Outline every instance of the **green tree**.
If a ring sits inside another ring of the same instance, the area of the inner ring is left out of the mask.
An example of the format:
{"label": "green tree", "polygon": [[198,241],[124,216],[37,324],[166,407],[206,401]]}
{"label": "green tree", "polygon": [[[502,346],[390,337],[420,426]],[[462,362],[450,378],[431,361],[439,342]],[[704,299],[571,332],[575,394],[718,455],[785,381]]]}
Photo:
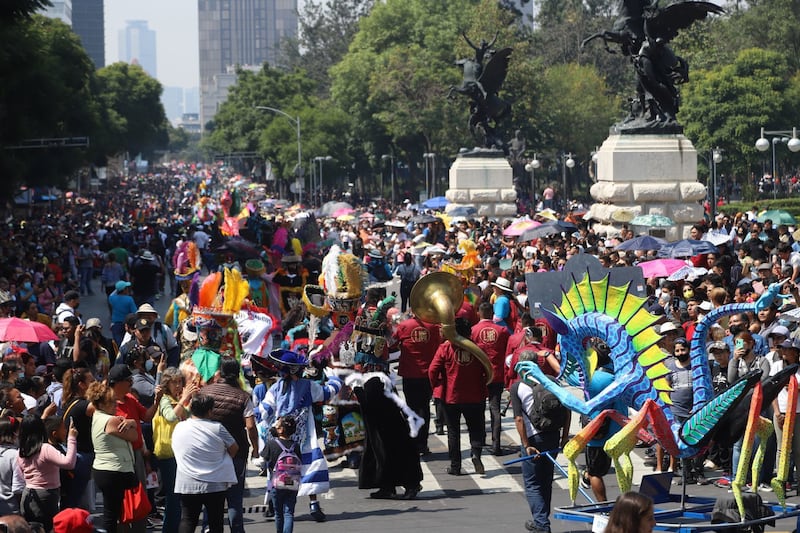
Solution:
{"label": "green tree", "polygon": [[750,49],[740,52],[733,63],[710,71],[695,72],[693,81],[685,86],[679,120],[684,124],[686,134],[700,151],[706,151],[718,146],[725,150],[725,166],[739,176],[748,176],[757,161],[761,161],[763,155],[755,150],[754,143],[759,134],[759,128],[780,129],[798,118],[794,99],[798,94],[798,79],[782,54],[761,49]]}
{"label": "green tree", "polygon": [[97,108],[92,89],[94,68],[75,34],[62,22],[36,15],[30,18],[22,17],[13,23],[0,23],[0,38],[6,43],[0,52],[0,72],[4,73],[0,87],[0,147],[0,171],[7,180],[32,184],[62,184],[87,160],[87,150],[79,147],[20,149],[9,148],[31,139],[78,137],[86,136],[94,140],[98,121]]}
{"label": "green tree", "polygon": [[166,148],[169,141],[166,116],[160,97],[163,89],[160,83],[145,72],[140,66],[118,62],[97,71],[98,98],[104,120],[105,136],[101,145],[104,154],[109,155],[127,151],[132,158],[140,154],[147,159],[156,149]]}

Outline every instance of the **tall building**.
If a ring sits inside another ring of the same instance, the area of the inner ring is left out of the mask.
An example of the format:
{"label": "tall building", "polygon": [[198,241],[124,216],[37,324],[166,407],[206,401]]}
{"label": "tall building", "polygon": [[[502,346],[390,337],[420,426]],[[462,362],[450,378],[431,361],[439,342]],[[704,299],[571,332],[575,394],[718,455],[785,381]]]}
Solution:
{"label": "tall building", "polygon": [[72,6],[72,29],[80,37],[83,47],[98,69],[105,66],[104,4],[102,0],[71,0]]}
{"label": "tall building", "polygon": [[72,0],[51,0],[52,5],[43,9],[41,13],[46,17],[59,20],[72,27]]}
{"label": "tall building", "polygon": [[119,57],[121,61],[138,64],[153,78],[157,78],[156,41],[156,32],[148,28],[148,22],[144,20],[128,20],[125,29],[119,31],[118,35],[119,41]]}
{"label": "tall building", "polygon": [[193,87],[184,89],[184,113],[193,114],[197,114],[199,119],[200,102],[199,91],[199,87]]}
{"label": "tall building", "polygon": [[180,87],[164,87],[161,97],[161,102],[164,108],[167,118],[171,123],[175,124],[180,120],[184,113],[184,89]]}
{"label": "tall building", "polygon": [[284,38],[297,36],[297,0],[198,0],[200,84],[200,120],[203,125],[213,117],[220,102],[225,100],[219,90],[227,84],[227,78],[236,66],[249,66],[259,68],[265,62],[275,65],[279,56],[281,42]]}

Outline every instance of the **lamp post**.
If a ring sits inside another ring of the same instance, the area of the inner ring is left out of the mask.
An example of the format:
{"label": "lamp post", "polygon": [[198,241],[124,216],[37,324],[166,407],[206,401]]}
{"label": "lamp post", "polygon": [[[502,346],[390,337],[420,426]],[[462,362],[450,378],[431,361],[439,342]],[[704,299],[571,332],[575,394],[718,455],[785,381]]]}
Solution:
{"label": "lamp post", "polygon": [[528,162],[525,166],[526,171],[530,172],[531,176],[531,195],[532,211],[534,211],[536,207],[536,192],[535,169],[540,168],[540,163],[535,153],[532,160]]}
{"label": "lamp post", "polygon": [[716,147],[711,150],[710,159],[712,172],[711,189],[710,198],[711,202],[710,211],[712,221],[716,218],[717,196],[717,164],[722,161],[722,149]]}
{"label": "lamp post", "polygon": [[[390,174],[391,184],[391,205],[394,206],[395,204],[395,162],[393,154],[385,154],[381,156],[382,161],[390,160],[391,168]],[[381,171],[381,176],[383,175]]]}
{"label": "lamp post", "polygon": [[[777,195],[777,171],[775,146],[779,143],[786,143],[791,152],[796,152],[800,151],[800,139],[797,138],[796,127],[793,127],[791,131],[785,130],[766,131],[762,126],[760,138],[756,141],[755,146],[758,151],[765,152],[772,144],[772,168],[773,190],[773,198],[775,199]],[[777,135],[770,140],[765,138],[765,135]],[[785,137],[791,133],[791,138]]]}
{"label": "lamp post", "polygon": [[434,161],[430,164],[435,174],[435,161],[436,153],[424,153],[423,157],[425,161],[425,190],[426,200],[430,198],[429,175],[428,171],[429,169],[429,165],[428,160],[431,159]]}
{"label": "lamp post", "polygon": [[563,204],[563,208],[561,209],[566,209],[567,205],[568,198],[567,183],[567,168],[571,169],[575,166],[575,162],[573,158],[573,154],[571,152],[562,154],[563,161],[562,172]]}
{"label": "lamp post", "polygon": [[322,199],[322,188],[323,166],[323,162],[332,160],[332,157],[328,155],[329,156],[318,156],[314,158],[314,162],[319,163],[319,171],[317,175],[318,179],[317,187],[319,199],[320,207],[323,204]]}
{"label": "lamp post", "polygon": [[268,106],[255,106],[255,109],[270,111],[274,113],[280,114],[286,117],[291,121],[295,122],[296,127],[297,149],[297,170],[296,170],[298,181],[302,178],[303,171],[302,170],[302,160],[301,137],[300,116],[293,117],[284,111],[280,109]]}

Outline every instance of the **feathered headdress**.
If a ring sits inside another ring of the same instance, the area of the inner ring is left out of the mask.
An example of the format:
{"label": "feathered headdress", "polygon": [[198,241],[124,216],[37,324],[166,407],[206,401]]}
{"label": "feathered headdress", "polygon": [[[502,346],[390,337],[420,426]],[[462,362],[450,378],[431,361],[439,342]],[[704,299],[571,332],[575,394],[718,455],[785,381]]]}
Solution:
{"label": "feathered headdress", "polygon": [[199,271],[200,265],[200,255],[199,250],[193,241],[183,240],[176,249],[173,260],[175,278],[179,281],[189,280],[193,277],[194,273]]}
{"label": "feathered headdress", "polygon": [[[322,271],[319,277],[319,285],[306,285],[303,295],[303,300],[310,312],[317,316],[325,316],[331,311],[343,313],[354,313],[363,294],[367,278],[367,274],[362,262],[354,254],[344,253],[338,245],[333,245],[328,253],[323,259],[322,266]],[[324,299],[324,306],[319,302],[313,302],[315,295],[321,295]]]}

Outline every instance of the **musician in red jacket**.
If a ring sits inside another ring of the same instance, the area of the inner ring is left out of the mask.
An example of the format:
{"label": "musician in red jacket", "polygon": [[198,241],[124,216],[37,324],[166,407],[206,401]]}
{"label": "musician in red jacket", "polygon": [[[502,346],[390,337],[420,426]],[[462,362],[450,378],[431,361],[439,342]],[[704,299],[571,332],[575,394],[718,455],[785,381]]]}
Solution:
{"label": "musician in red jacket", "polygon": [[412,314],[410,317],[397,325],[393,334],[394,342],[399,345],[400,353],[398,372],[403,381],[403,392],[409,407],[424,419],[424,423],[414,441],[420,455],[426,455],[430,453],[428,446],[428,439],[430,420],[430,403],[432,396],[432,389],[428,375],[429,366],[436,350],[441,342],[439,325],[426,323]]}
{"label": "musician in red jacket", "polygon": [[510,334],[507,328],[493,322],[493,305],[488,302],[484,302],[479,305],[478,313],[481,320],[471,328],[471,340],[487,354],[492,365],[494,379],[488,386],[488,393],[492,444],[490,452],[494,455],[501,455],[501,398],[504,387],[504,379],[506,348]]}
{"label": "musician in red jacket", "polygon": [[[434,389],[441,386],[447,427],[448,443],[448,452],[450,463],[447,473],[453,475],[465,475],[461,469],[460,430],[461,415],[463,415],[468,429],[472,461],[476,474],[485,474],[484,466],[481,460],[482,447],[485,436],[485,419],[484,415],[487,393],[485,368],[478,358],[468,350],[454,345],[448,341],[439,347],[429,368],[429,378]],[[470,324],[464,319],[458,317],[455,321],[456,332],[461,336],[467,338],[471,335]]]}

